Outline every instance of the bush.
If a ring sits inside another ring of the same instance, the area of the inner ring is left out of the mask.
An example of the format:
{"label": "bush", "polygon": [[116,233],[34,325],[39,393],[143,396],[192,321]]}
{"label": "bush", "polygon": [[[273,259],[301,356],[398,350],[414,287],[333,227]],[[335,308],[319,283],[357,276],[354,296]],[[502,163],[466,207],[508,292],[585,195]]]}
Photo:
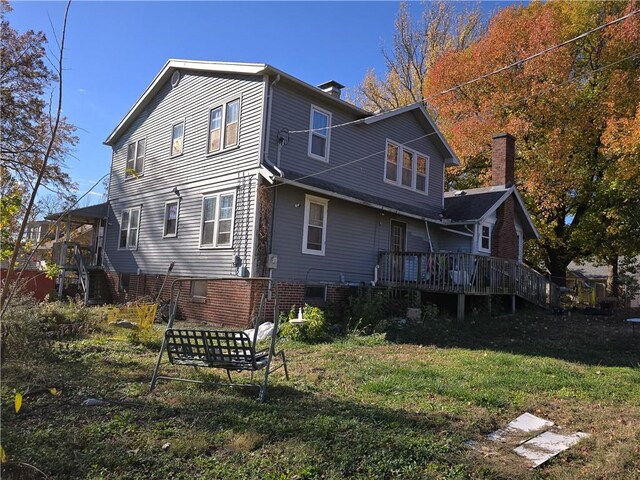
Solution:
{"label": "bush", "polygon": [[287,316],[286,314],[281,315],[279,334],[282,338],[287,338],[291,340],[313,343],[322,342],[331,339],[327,329],[327,324],[324,313],[320,308],[304,304],[303,313],[303,318],[307,321],[302,324],[292,324],[289,320],[297,318],[297,311],[294,305]]}
{"label": "bush", "polygon": [[21,359],[39,356],[48,351],[51,346],[51,337],[46,330],[39,314],[38,303],[32,294],[22,294],[14,296],[4,315],[0,328],[2,358],[8,358]]}
{"label": "bush", "polygon": [[96,314],[97,310],[93,310],[84,306],[81,302],[44,302],[39,304],[32,294],[23,293],[13,298],[3,319],[1,327],[2,349],[2,356],[9,358],[23,358],[34,357],[50,350],[54,340],[62,340],[92,330],[101,317]]}

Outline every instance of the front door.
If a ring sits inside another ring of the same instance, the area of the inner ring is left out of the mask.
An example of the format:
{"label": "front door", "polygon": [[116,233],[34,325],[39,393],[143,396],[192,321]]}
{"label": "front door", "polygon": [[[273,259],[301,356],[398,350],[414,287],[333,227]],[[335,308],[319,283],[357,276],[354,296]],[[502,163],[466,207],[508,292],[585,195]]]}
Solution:
{"label": "front door", "polygon": [[390,239],[390,249],[392,253],[391,270],[392,281],[402,281],[404,278],[404,255],[402,255],[406,250],[406,243],[407,223],[391,220]]}

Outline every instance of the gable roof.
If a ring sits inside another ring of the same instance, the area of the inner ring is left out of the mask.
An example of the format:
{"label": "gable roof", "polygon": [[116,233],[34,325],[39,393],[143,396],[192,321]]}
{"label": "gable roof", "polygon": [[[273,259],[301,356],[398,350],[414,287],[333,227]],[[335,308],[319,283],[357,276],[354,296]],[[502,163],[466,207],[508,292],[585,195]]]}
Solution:
{"label": "gable roof", "polygon": [[460,162],[450,146],[440,131],[437,127],[435,122],[429,114],[427,110],[422,103],[415,103],[406,106],[378,113],[375,114],[363,120],[363,124],[371,124],[412,111],[416,111],[422,115],[433,129],[435,134],[441,142],[443,147],[450,156],[445,157],[445,163],[449,165],[460,165]]}
{"label": "gable roof", "polygon": [[[104,144],[112,146],[131,124],[133,121],[171,77],[174,71],[179,69],[196,71],[251,75],[278,75],[296,84],[309,92],[350,111],[361,119],[364,124],[370,124],[414,110],[419,110],[435,133],[444,151],[449,155],[445,157],[445,163],[451,165],[459,165],[460,163],[457,157],[422,104],[415,104],[396,109],[374,114],[341,99],[284,72],[270,65],[262,63],[252,63],[201,61],[173,59],[169,59],[153,80],[104,142]],[[320,85],[339,84],[333,80]]]}
{"label": "gable roof", "polygon": [[432,208],[400,202],[377,196],[372,194],[350,189],[335,183],[320,179],[314,176],[305,175],[280,167],[276,167],[270,164],[264,165],[272,176],[276,178],[279,182],[315,191],[324,195],[349,201],[379,209],[388,212],[400,214],[421,220],[440,222],[441,209]]}
{"label": "gable roof", "polygon": [[453,223],[480,223],[486,220],[490,215],[496,211],[499,207],[510,195],[514,195],[516,199],[516,208],[519,208],[521,215],[525,220],[523,227],[531,237],[539,238],[539,234],[527,210],[523,200],[515,186],[508,187],[504,185],[485,187],[460,191],[450,191],[444,193],[445,218],[450,220]]}
{"label": "gable roof", "polygon": [[224,62],[175,59],[169,59],[153,80],[104,142],[107,145],[113,145],[122,134],[160,89],[164,86],[166,81],[170,79],[173,72],[179,69],[206,72],[252,75],[260,76],[269,74],[278,75],[342,107],[350,110],[357,115],[368,117],[371,113],[324,91],[284,72],[268,64],[260,63]]}

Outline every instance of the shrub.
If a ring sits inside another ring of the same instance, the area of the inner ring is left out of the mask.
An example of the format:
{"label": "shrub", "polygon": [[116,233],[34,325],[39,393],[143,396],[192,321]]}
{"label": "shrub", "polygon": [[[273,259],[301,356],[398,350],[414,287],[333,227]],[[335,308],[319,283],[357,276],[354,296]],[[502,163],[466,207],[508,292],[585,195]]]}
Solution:
{"label": "shrub", "polygon": [[289,320],[297,318],[297,311],[295,306],[290,310],[288,315],[281,313],[279,335],[284,338],[311,343],[326,341],[330,338],[324,313],[320,308],[304,304],[303,312],[303,317],[307,322],[300,324],[292,324]]}
{"label": "shrub", "polygon": [[0,328],[2,358],[9,358],[22,359],[40,356],[49,350],[51,346],[51,337],[46,330],[39,314],[38,303],[32,294],[20,294],[14,296],[4,315]]}

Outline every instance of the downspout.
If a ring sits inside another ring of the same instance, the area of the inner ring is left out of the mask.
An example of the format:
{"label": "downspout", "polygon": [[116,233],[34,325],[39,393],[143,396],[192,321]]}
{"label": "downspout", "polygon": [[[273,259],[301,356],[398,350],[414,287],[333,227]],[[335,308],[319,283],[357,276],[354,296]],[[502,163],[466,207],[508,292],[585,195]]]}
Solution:
{"label": "downspout", "polygon": [[425,225],[428,237],[429,245],[430,252],[434,252],[432,242],[431,236],[430,234],[429,223],[426,219],[425,221]]}
{"label": "downspout", "polygon": [[270,141],[271,115],[272,109],[273,89],[281,79],[281,77],[279,73],[269,87],[268,99],[267,104],[267,117],[265,137],[264,159],[268,161],[269,147]]}

